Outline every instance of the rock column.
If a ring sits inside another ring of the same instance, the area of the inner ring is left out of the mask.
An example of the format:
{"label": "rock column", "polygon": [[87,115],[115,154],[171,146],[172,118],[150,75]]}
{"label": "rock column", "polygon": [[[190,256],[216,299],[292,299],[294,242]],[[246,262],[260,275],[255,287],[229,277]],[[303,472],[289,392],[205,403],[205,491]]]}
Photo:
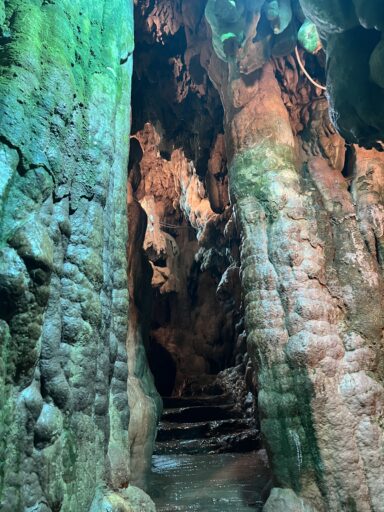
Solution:
{"label": "rock column", "polygon": [[381,273],[382,216],[370,230],[366,225],[370,215],[381,216],[379,185],[374,181],[383,169],[376,152],[369,155],[375,167],[375,176],[370,178],[374,200],[367,207],[368,195],[359,184],[367,177],[367,162],[360,156],[355,162],[353,198],[339,166],[333,168],[326,157],[317,151],[306,160],[300,151],[301,139],[294,135],[272,64],[268,62],[248,75],[239,74],[238,54],[243,57],[241,48],[237,54],[228,55],[225,62],[212,53],[203,55],[203,62],[220,93],[224,105],[231,194],[242,239],[241,272],[249,352],[258,370],[258,399],[262,432],[271,459],[276,485],[265,507],[265,511],[314,510],[327,512],[382,510],[384,481],[379,469],[382,465],[383,429],[382,417],[383,405],[382,368],[383,284]]}

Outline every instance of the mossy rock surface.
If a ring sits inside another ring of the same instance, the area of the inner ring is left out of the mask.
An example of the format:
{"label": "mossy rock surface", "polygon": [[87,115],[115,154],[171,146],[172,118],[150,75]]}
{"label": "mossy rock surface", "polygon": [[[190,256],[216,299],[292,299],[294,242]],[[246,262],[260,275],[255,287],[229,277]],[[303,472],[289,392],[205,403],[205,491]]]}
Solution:
{"label": "mossy rock surface", "polygon": [[[126,268],[127,216],[126,205],[126,187],[130,124],[130,97],[133,43],[133,0],[64,0],[60,1],[0,0],[0,156],[0,340],[1,441],[0,446],[0,509],[5,512],[48,509],[75,512],[89,510],[97,487],[106,481],[118,486],[126,485],[129,478],[128,431],[129,412],[126,385],[115,370],[115,365],[127,363],[126,342],[128,297],[126,277],[116,279],[117,271]],[[110,438],[114,449],[125,455],[124,463],[109,458]],[[112,407],[114,422],[109,421]]]}

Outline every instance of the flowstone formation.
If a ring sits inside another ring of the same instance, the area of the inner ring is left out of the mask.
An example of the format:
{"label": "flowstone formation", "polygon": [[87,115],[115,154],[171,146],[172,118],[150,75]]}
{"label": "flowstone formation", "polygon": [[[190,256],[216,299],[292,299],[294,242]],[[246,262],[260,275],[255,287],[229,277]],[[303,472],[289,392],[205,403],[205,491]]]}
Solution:
{"label": "flowstone formation", "polygon": [[305,18],[298,2],[289,0],[208,0],[205,11],[205,16],[211,29],[213,48],[220,59],[227,62],[231,65],[238,66],[241,73],[248,75],[261,67],[270,56],[283,56],[289,54],[295,47],[298,42],[308,51],[314,53],[322,47],[315,25]]}
{"label": "flowstone formation", "polygon": [[[225,55],[216,45],[221,25],[212,22],[213,1],[207,4],[206,15],[213,33],[213,49],[202,52],[201,62],[220,93],[225,111],[225,132],[231,195],[241,236],[241,271],[249,352],[258,370],[258,398],[261,427],[275,476],[275,487],[264,510],[370,511],[381,510],[384,497],[384,482],[382,473],[383,423],[382,351],[383,305],[382,248],[383,240],[383,199],[382,178],[384,160],[379,152],[353,149],[345,162],[344,142],[329,123],[326,99],[303,77],[289,52],[270,62],[268,53],[255,62],[255,45],[263,42],[261,22],[266,3],[260,8],[258,24],[239,10],[243,33],[250,29],[252,45],[244,43]],[[321,66],[321,55],[316,55],[312,66]],[[245,70],[243,61],[252,62]]]}
{"label": "flowstone formation", "polygon": [[316,24],[326,48],[327,58],[327,85],[333,122],[343,136],[350,142],[365,146],[382,149],[384,137],[384,42],[383,38],[384,22],[384,4],[379,0],[300,0],[305,14]]}
{"label": "flowstone formation", "polygon": [[[128,291],[126,268],[127,216],[126,195],[133,40],[133,3],[118,0],[93,2],[88,0],[52,2],[0,1],[1,65],[0,92],[0,157],[1,163],[0,212],[0,509],[5,512],[32,511],[48,512],[52,511],[75,512],[91,510],[144,510],[138,504],[150,500],[130,487],[122,493],[114,492],[128,486],[135,475],[130,474],[129,446],[134,444],[128,429],[130,417],[127,389],[127,325]],[[146,414],[147,424],[156,419]]]}

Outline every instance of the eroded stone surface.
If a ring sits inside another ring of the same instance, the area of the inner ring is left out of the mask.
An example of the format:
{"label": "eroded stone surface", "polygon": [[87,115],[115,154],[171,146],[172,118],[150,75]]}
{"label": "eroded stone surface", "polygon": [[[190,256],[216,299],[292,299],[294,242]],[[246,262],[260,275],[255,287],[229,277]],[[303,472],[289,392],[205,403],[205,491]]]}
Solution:
{"label": "eroded stone surface", "polygon": [[0,155],[1,167],[0,190],[0,324],[1,334],[0,367],[0,507],[3,512],[31,510],[84,512],[90,508],[97,486],[108,485],[118,488],[127,485],[131,478],[128,437],[129,410],[127,391],[127,351],[126,347],[128,292],[126,270],[127,223],[126,218],[126,192],[133,40],[133,1],[90,1],[34,2],[16,1],[0,2],[1,62],[0,97]]}
{"label": "eroded stone surface", "polygon": [[[384,501],[382,466],[383,429],[382,344],[383,320],[383,160],[378,152],[351,148],[345,153],[344,142],[330,124],[326,98],[305,79],[291,53],[297,42],[297,28],[306,20],[297,2],[232,0],[135,2],[143,25],[137,79],[144,86],[132,144],[137,152],[129,171],[128,206],[132,240],[126,251],[126,178],[132,38],[132,12],[118,1],[92,5],[87,1],[39,5],[17,0],[0,4],[2,49],[0,162],[3,170],[0,180],[0,336],[1,415],[0,476],[1,507],[6,511],[27,509],[77,511],[90,506],[130,510],[126,491],[108,491],[127,486],[147,466],[159,404],[143,350],[148,331],[150,279],[160,297],[177,293],[180,306],[164,328],[165,307],[155,319],[156,338],[179,360],[178,392],[215,385],[206,373],[234,356],[249,390],[257,393],[261,427],[271,461],[276,486],[266,507],[277,511],[298,507],[321,511],[380,510]],[[331,116],[344,137],[369,147],[382,137],[381,2],[313,2],[302,0],[303,9],[317,25],[326,47]],[[322,77],[322,56],[299,52],[313,73]],[[139,493],[137,507],[153,506]],[[151,97],[154,82],[160,83],[159,97]],[[240,277],[246,321],[241,318]],[[199,382],[186,382],[186,374],[199,375]],[[139,249],[146,233],[145,256]],[[232,208],[228,204],[228,169]],[[96,487],[105,484],[108,488],[95,494]],[[241,253],[238,257],[238,232],[241,236]]]}
{"label": "eroded stone surface", "polygon": [[283,510],[287,512],[315,512],[315,509],[303,500],[298,498],[292,490],[288,489],[284,489],[274,488],[263,509],[264,512],[273,512],[279,510]]}
{"label": "eroded stone surface", "polygon": [[[272,494],[274,510],[287,510],[288,501],[293,511],[306,499],[309,509],[338,511],[347,508],[370,511],[381,507],[384,488],[382,478],[374,469],[382,466],[381,453],[383,434],[380,425],[383,395],[381,362],[382,296],[383,286],[380,262],[372,248],[373,240],[380,239],[381,229],[367,229],[349,191],[348,183],[341,173],[344,164],[343,141],[328,128],[324,109],[306,106],[298,115],[295,104],[301,105],[300,77],[296,78],[291,60],[277,66],[282,72],[282,83],[277,83],[273,69],[268,63],[252,81],[244,79],[231,64],[226,68],[212,53],[207,62],[209,73],[220,92],[227,115],[225,129],[229,159],[229,182],[242,237],[241,271],[249,352],[258,369],[259,409],[261,423],[277,484],[295,490],[285,497]],[[376,176],[381,173],[376,152],[371,152],[364,166],[364,158],[356,156],[356,166],[348,178],[355,184],[367,180],[367,167],[371,165],[369,202],[378,217]],[[371,240],[370,251],[362,236]],[[297,152],[298,144],[304,152]]]}
{"label": "eroded stone surface", "polygon": [[156,427],[161,409],[161,400],[155,388],[153,377],[148,366],[146,352],[150,322],[152,289],[151,284],[152,273],[150,265],[143,249],[143,245],[147,224],[147,215],[135,198],[131,179],[128,183],[128,224],[129,228],[128,257],[128,282],[129,298],[127,343],[128,363],[128,368],[121,367],[121,370],[127,378],[128,400],[130,409],[129,428],[129,450],[131,458],[131,482],[141,486],[145,486],[145,477],[150,464],[156,432]]}
{"label": "eroded stone surface", "polygon": [[[262,2],[251,5],[240,1],[209,1],[205,12],[211,33],[203,28],[203,23],[187,9],[181,11],[186,28],[187,54],[196,56],[219,92],[224,109],[225,155],[229,169],[230,195],[235,207],[232,222],[240,232],[242,240],[240,273],[244,298],[246,336],[239,336],[239,347],[247,340],[248,350],[257,372],[258,397],[261,426],[271,460],[276,485],[293,490],[278,499],[282,511],[286,500],[322,511],[347,509],[368,510],[380,508],[384,482],[376,469],[381,467],[382,426],[382,319],[381,226],[381,163],[377,152],[363,153],[355,149],[346,155],[344,141],[330,123],[327,102],[320,89],[312,87],[291,54],[297,35],[284,20],[291,16],[302,24],[305,19],[297,3]],[[354,10],[344,11],[336,5],[328,25],[336,28],[329,37],[326,50],[340,37],[345,39],[345,49],[340,49],[338,60],[328,60],[328,70],[333,65],[335,74],[349,65],[343,54],[354,35],[354,45],[359,45],[360,30]],[[374,95],[363,93],[362,82],[368,75],[364,72],[358,77],[349,79],[350,94],[359,93],[359,101],[353,103],[360,118]],[[301,57],[316,76],[321,77],[323,62],[321,53],[311,57],[299,50]],[[367,47],[363,44],[353,53],[362,71],[368,68]],[[378,34],[364,33],[361,37],[374,46]],[[212,162],[221,162],[219,141]],[[365,140],[375,131],[363,129]],[[327,5],[318,2],[319,14]],[[279,24],[285,29],[279,34]]]}
{"label": "eroded stone surface", "polygon": [[155,505],[148,495],[139,488],[131,485],[126,489],[122,490],[119,492],[107,492],[109,493],[98,492],[91,506],[90,512],[156,512]]}

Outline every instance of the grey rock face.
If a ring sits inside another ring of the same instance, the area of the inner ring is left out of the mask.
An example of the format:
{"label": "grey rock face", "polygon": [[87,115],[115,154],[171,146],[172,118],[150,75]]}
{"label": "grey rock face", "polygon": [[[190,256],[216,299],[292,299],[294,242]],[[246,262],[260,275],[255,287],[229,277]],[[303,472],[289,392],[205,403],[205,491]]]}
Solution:
{"label": "grey rock face", "polygon": [[279,510],[287,512],[316,512],[316,510],[304,500],[297,497],[291,489],[287,489],[273,488],[270,495],[263,509],[263,512],[275,512]]}

